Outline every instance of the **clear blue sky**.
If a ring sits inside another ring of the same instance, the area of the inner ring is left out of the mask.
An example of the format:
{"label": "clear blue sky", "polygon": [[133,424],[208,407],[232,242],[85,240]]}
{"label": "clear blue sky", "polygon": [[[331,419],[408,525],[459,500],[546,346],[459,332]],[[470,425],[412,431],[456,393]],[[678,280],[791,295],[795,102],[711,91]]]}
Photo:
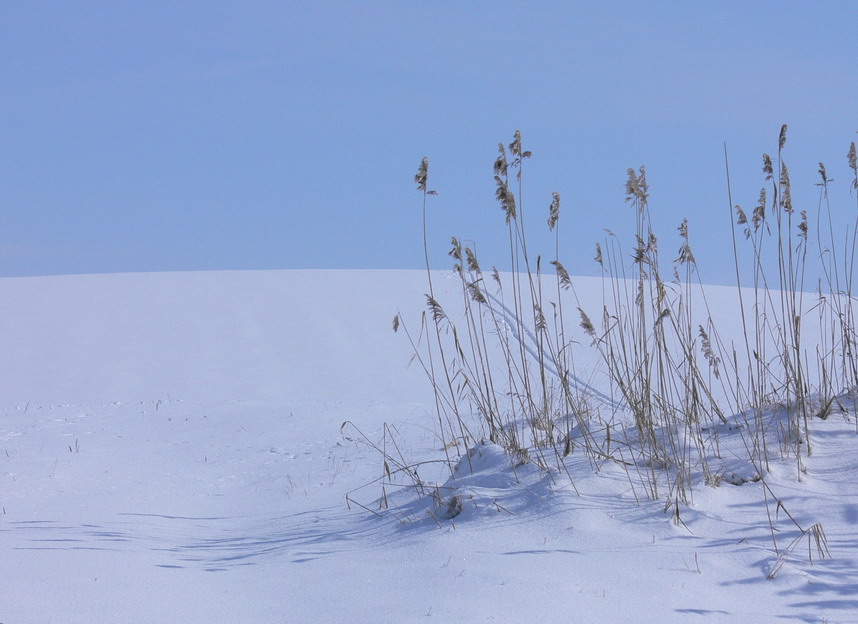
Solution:
{"label": "clear blue sky", "polygon": [[729,281],[727,204],[722,143],[729,145],[735,201],[751,208],[762,184],[760,155],[775,151],[781,123],[791,125],[786,154],[798,209],[817,210],[817,161],[823,160],[835,182],[832,198],[846,220],[855,214],[855,197],[848,194],[846,152],[858,129],[858,3],[850,2],[223,2],[0,2],[0,276],[129,271],[277,268],[415,268],[421,266],[420,197],[411,180],[423,155],[431,158],[430,185],[439,191],[429,210],[433,264],[446,268],[449,236],[475,239],[484,265],[504,265],[504,218],[495,201],[491,167],[499,141],[508,142],[519,128],[532,155],[525,173],[525,213],[531,232],[541,231],[553,190],[562,194],[562,258],[572,274],[594,274],[593,246],[607,228],[625,234],[633,219],[623,194],[627,168],[647,165],[652,207],[665,249],[674,251],[676,225],[687,216],[704,280]]}

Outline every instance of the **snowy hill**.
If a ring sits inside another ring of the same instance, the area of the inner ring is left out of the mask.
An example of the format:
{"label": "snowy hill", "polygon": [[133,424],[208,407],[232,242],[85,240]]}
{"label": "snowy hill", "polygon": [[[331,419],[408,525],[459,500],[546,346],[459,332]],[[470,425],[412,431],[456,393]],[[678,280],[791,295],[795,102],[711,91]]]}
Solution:
{"label": "snowy hill", "polygon": [[[416,330],[424,307],[425,273],[417,271],[268,271],[74,276],[0,279],[0,555],[4,564],[0,595],[0,622],[595,622],[858,622],[858,510],[856,428],[853,409],[811,422],[816,448],[800,481],[786,463],[772,462],[770,481],[783,505],[772,504],[759,483],[699,487],[676,520],[663,501],[642,496],[616,461],[595,466],[581,453],[566,456],[563,473],[514,463],[493,443],[446,449],[436,432],[433,394],[405,336],[390,329],[397,312]],[[438,485],[437,494],[406,487],[382,488],[384,457],[373,445],[423,471],[421,478]],[[583,340],[578,344],[579,378],[599,386],[596,357]],[[711,289],[714,313],[729,318],[736,308],[729,289]],[[444,302],[461,298],[456,281],[438,272],[435,286]],[[583,305],[600,303],[596,280],[582,280],[577,290]],[[824,529],[826,556],[820,559],[814,533],[801,531],[819,523]],[[450,452],[459,463],[449,476],[436,466]],[[735,467],[727,451],[717,468],[724,475]],[[435,496],[443,513],[427,513],[426,502]],[[376,504],[382,494],[389,497],[386,510]]]}

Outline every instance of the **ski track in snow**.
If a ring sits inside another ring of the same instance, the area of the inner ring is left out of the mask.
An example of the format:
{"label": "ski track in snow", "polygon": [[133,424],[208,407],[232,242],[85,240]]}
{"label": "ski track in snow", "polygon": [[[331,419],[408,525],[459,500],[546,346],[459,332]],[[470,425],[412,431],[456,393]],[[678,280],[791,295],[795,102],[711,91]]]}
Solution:
{"label": "ski track in snow", "polygon": [[[527,325],[520,323],[515,313],[508,308],[501,300],[491,293],[486,293],[491,300],[500,308],[505,325],[519,343],[533,359],[535,363],[539,363],[538,346],[538,341],[536,337]],[[570,371],[566,376],[573,388],[590,398],[594,399],[614,411],[625,411],[627,406],[600,391]],[[545,364],[546,369],[559,380],[561,376],[556,363],[552,364],[549,360]],[[523,339],[518,329],[520,326],[523,330],[527,340]]]}

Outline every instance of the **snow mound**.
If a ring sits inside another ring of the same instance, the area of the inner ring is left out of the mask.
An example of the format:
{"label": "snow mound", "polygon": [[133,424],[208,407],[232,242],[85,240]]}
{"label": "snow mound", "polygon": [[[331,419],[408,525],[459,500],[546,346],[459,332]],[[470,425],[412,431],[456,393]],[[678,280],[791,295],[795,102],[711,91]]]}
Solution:
{"label": "snow mound", "polygon": [[551,475],[538,470],[533,464],[517,461],[500,446],[490,443],[481,443],[471,448],[457,461],[450,478],[434,490],[431,496],[433,504],[429,514],[437,520],[455,520],[459,522],[487,518],[496,519],[499,514],[509,516],[531,511],[545,501],[551,481]]}

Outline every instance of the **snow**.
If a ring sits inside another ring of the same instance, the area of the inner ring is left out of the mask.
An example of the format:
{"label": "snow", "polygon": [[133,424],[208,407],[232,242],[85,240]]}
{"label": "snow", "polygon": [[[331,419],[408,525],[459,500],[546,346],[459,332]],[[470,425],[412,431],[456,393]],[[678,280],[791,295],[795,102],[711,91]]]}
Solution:
{"label": "snow", "polygon": [[[786,558],[774,555],[762,484],[695,488],[692,503],[679,509],[680,523],[662,500],[649,500],[631,485],[627,472],[611,461],[594,468],[582,452],[566,457],[566,474],[516,462],[491,443],[447,450],[459,459],[453,475],[443,473],[444,449],[437,436],[431,389],[403,335],[390,329],[394,313],[416,327],[424,304],[425,274],[418,271],[269,271],[106,275],[0,279],[0,561],[0,622],[448,622],[858,622],[858,461],[854,413],[838,413],[811,423],[815,450],[801,481],[790,462],[773,463],[769,483],[801,527],[822,523],[831,556],[821,559],[782,510],[769,505],[781,548],[800,538]],[[439,488],[387,487],[388,510],[378,510],[384,459],[371,445],[380,444]],[[728,289],[713,289],[710,302],[720,315],[734,314]],[[579,344],[582,378],[592,381],[595,358]],[[437,273],[439,297],[455,298],[456,283]],[[721,471],[749,477],[726,453]],[[583,279],[576,287],[584,300],[598,284]]]}

